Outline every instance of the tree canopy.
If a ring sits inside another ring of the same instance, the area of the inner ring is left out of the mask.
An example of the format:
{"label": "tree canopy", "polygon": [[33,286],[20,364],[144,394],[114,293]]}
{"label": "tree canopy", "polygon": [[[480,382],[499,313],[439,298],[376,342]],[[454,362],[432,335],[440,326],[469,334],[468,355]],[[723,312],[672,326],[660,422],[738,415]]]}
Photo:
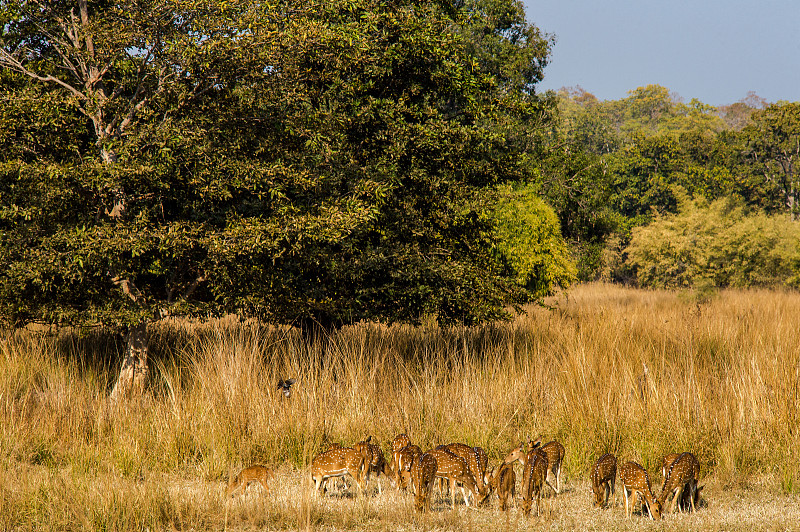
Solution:
{"label": "tree canopy", "polygon": [[[562,283],[557,279],[538,282],[536,291],[517,281],[510,265],[497,252],[494,212],[499,184],[532,179],[528,148],[553,114],[554,100],[534,93],[553,42],[525,21],[519,2],[430,3],[357,0],[264,3],[180,2],[175,0],[43,2],[4,2],[0,54],[4,98],[0,115],[0,229],[0,317],[16,325],[34,322],[138,328],[167,315],[208,316],[231,312],[279,323],[329,326],[365,319],[414,323],[429,315],[444,324],[480,322],[508,317],[508,308],[547,293]],[[476,12],[492,21],[478,31]]]}

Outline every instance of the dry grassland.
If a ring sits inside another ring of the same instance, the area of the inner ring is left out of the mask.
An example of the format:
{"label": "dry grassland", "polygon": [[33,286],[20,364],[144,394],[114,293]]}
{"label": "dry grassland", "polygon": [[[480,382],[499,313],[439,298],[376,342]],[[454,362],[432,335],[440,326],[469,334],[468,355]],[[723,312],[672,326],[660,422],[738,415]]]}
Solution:
{"label": "dry grassland", "polygon": [[[722,292],[702,303],[690,295],[587,284],[551,301],[552,309],[533,308],[511,323],[472,329],[365,325],[349,327],[333,337],[309,344],[285,329],[227,320],[204,325],[179,320],[153,328],[152,371],[148,392],[141,400],[113,408],[106,401],[121,347],[102,335],[42,334],[31,331],[0,334],[0,530],[84,530],[233,529],[404,530],[538,529],[573,530],[800,530],[800,423],[800,294],[764,291]],[[497,508],[496,497],[488,508],[468,509],[436,495],[431,514],[415,515],[410,498],[388,485],[380,497],[372,487],[363,499],[340,494],[313,499],[302,474],[313,456],[332,440],[347,445],[372,434],[387,452],[392,437],[405,431],[423,448],[459,440],[489,450],[491,465],[526,437],[556,438],[565,445],[566,491],[545,505],[545,515],[524,520],[515,509],[504,515]],[[701,460],[704,503],[696,514],[669,514],[656,523],[637,513],[627,522],[619,489],[616,507],[603,511],[591,508],[587,471],[604,452],[643,463],[660,489],[660,460],[663,453],[690,450]],[[274,464],[278,474],[269,497],[256,488],[226,505],[223,484],[231,473],[250,463]],[[279,378],[297,377],[292,399],[283,400],[276,387]]]}

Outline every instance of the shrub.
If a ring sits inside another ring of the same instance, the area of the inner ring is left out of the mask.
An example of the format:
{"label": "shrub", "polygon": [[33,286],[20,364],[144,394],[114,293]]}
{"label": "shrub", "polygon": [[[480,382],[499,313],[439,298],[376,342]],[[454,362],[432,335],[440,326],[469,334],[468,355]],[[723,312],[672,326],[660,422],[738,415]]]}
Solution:
{"label": "shrub", "polygon": [[658,216],[651,224],[633,229],[630,245],[626,248],[628,264],[634,269],[639,286],[672,288],[705,286],[732,287],[800,286],[800,223],[794,222],[786,215],[769,216],[762,213],[749,213],[741,203],[731,198],[723,198],[710,203],[702,199],[682,200],[678,214]]}

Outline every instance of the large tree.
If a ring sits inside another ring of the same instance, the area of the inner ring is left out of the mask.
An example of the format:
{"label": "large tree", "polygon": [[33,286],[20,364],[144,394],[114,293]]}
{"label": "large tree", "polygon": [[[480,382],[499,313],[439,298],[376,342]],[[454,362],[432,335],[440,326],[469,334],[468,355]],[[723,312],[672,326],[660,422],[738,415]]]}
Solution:
{"label": "large tree", "polygon": [[[461,26],[464,14],[448,4],[359,0],[253,3],[217,1],[143,0],[57,2],[18,0],[2,2],[0,61],[5,97],[0,115],[0,151],[6,154],[0,167],[0,317],[18,326],[33,322],[124,327],[128,348],[113,398],[141,389],[147,369],[147,325],[165,316],[238,313],[281,323],[334,325],[361,319],[413,322],[432,315],[442,323],[474,323],[505,317],[507,307],[533,297],[497,256],[493,188],[504,181],[526,179],[531,171],[522,153],[526,143],[507,137],[503,124],[534,124],[547,118],[549,102],[538,98],[528,85],[511,88],[485,67]],[[543,40],[535,60],[545,63],[550,44]]]}
{"label": "large tree", "polygon": [[749,124],[741,131],[745,144],[744,152],[749,162],[754,166],[754,170],[763,176],[766,185],[775,189],[785,209],[796,222],[800,217],[800,102],[770,105],[753,113]]}

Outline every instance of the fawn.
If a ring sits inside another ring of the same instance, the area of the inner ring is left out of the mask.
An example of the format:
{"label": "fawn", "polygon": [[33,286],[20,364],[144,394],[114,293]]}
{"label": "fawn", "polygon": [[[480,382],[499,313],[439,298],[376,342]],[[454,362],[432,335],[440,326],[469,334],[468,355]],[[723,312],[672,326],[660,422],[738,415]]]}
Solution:
{"label": "fawn", "polygon": [[324,483],[329,478],[342,477],[347,474],[354,478],[357,488],[357,492],[361,494],[361,484],[364,479],[367,460],[369,459],[368,450],[363,446],[356,444],[357,448],[335,447],[317,456],[312,460],[311,469],[311,478],[315,485],[315,493],[324,492]]}
{"label": "fawn", "polygon": [[451,498],[451,505],[455,509],[455,492],[456,484],[460,483],[463,497],[466,505],[469,506],[469,500],[466,489],[473,494],[473,500],[477,500],[476,486],[474,478],[470,472],[466,460],[448,450],[445,446],[440,446],[426,452],[436,458],[437,463],[436,478],[448,478]]}
{"label": "fawn", "polygon": [[488,477],[487,484],[490,490],[496,490],[500,503],[500,509],[505,512],[510,505],[514,503],[515,499],[515,493],[516,475],[513,468],[513,464],[509,464],[503,463],[493,470]]}
{"label": "fawn", "polygon": [[415,498],[415,510],[421,512],[430,509],[430,501],[433,483],[438,466],[436,458],[432,454],[425,453],[416,458],[411,469],[411,474],[416,491]]}
{"label": "fawn", "polygon": [[535,495],[537,511],[535,515],[540,516],[540,503],[543,485],[546,481],[547,472],[549,467],[547,455],[533,442],[529,442],[527,448],[529,449],[524,461],[522,490],[523,496],[523,504],[522,502],[523,515],[528,516],[530,513],[534,496]]}
{"label": "fawn", "polygon": [[648,473],[642,466],[635,462],[629,461],[619,467],[618,472],[620,480],[623,484],[623,492],[625,499],[626,517],[630,518],[632,514],[634,501],[628,499],[632,499],[635,493],[638,493],[648,510],[649,516],[654,520],[661,518],[661,503],[654,497]]}
{"label": "fawn", "polygon": [[233,497],[237,491],[245,492],[250,483],[259,482],[268,495],[270,491],[267,481],[275,478],[273,470],[265,466],[259,465],[254,465],[249,467],[245,468],[232,478],[230,480],[227,489],[227,497]]}
{"label": "fawn", "polygon": [[674,495],[665,508],[666,511],[672,508],[676,511],[680,508],[679,501],[683,502],[685,493],[687,494],[688,502],[693,512],[696,510],[695,504],[698,489],[697,484],[697,478],[699,474],[700,467],[697,459],[691,452],[684,452],[675,459],[669,467],[659,499],[662,507],[668,498]]}
{"label": "fawn", "polygon": [[527,457],[529,451],[537,448],[541,445],[541,441],[537,439],[538,440],[531,440],[526,443],[522,443],[517,447],[511,450],[504,459],[504,464],[510,464],[516,461],[520,461],[524,469],[525,468]]}
{"label": "fawn", "polygon": [[609,495],[614,493],[617,470],[617,459],[611,454],[604,454],[597,460],[592,469],[590,476],[594,498],[594,507],[605,508],[608,503]]}

